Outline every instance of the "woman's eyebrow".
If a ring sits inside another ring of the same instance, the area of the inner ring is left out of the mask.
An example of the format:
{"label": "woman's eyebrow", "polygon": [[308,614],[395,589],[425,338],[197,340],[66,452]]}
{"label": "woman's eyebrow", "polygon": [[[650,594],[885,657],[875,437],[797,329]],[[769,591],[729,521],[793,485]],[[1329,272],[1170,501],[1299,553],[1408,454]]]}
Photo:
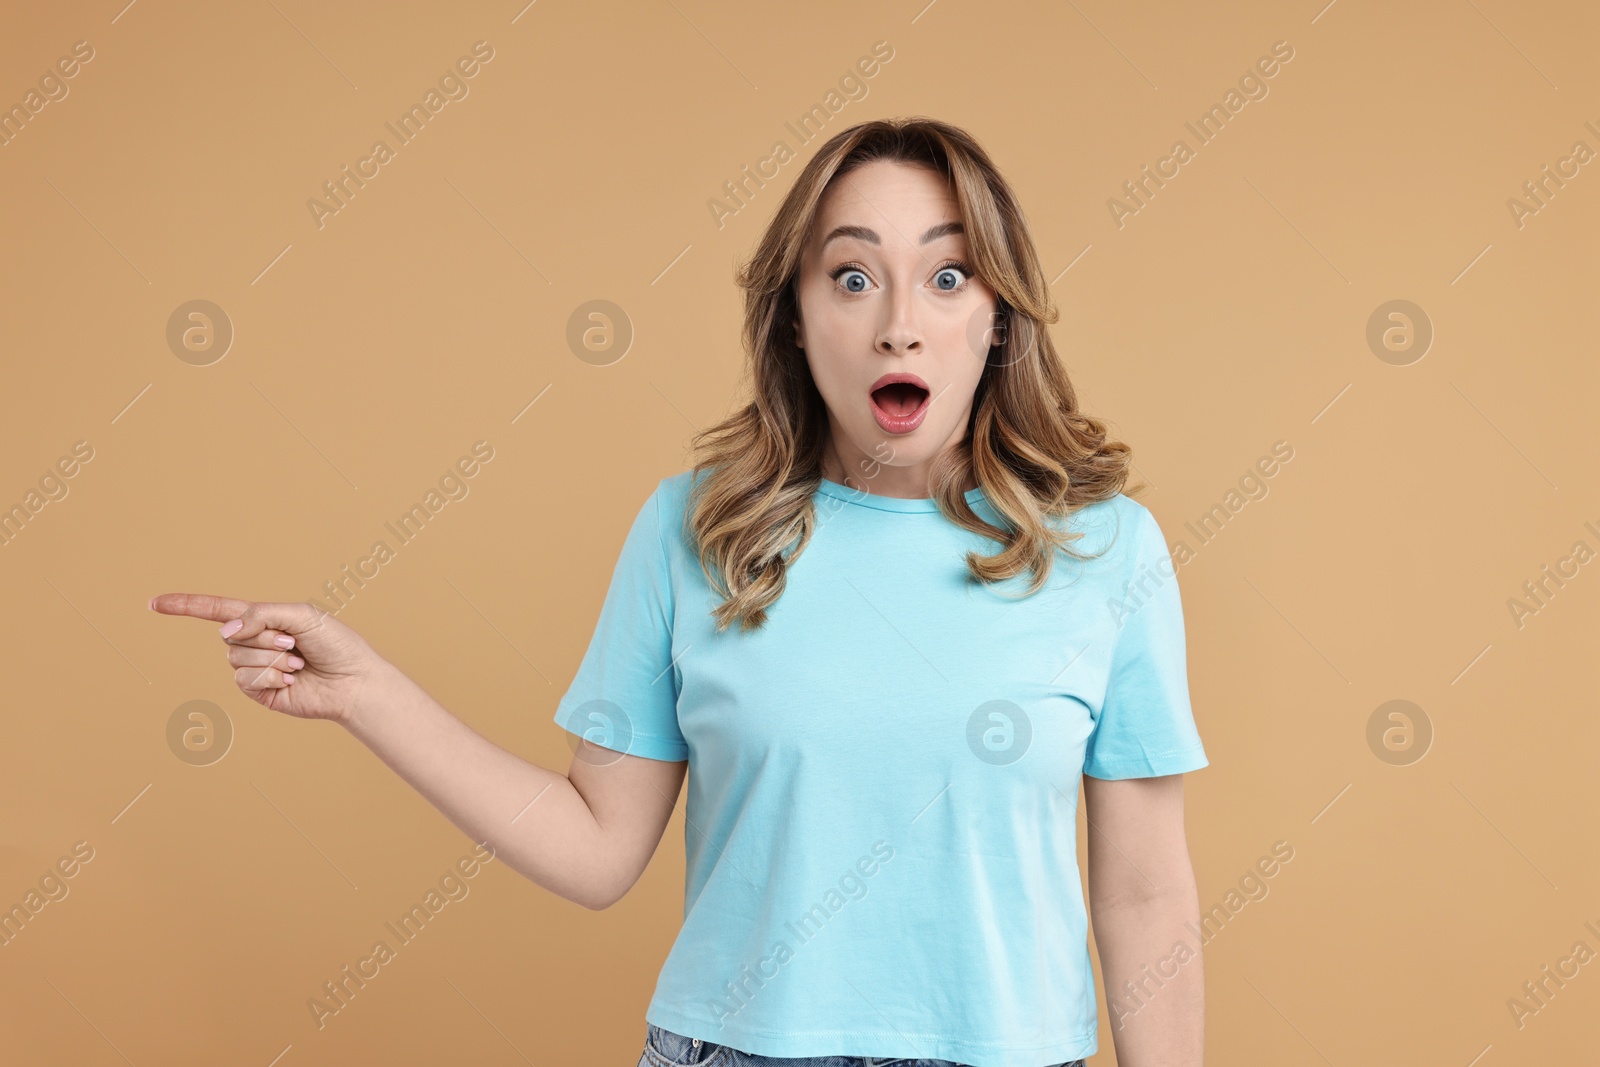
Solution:
{"label": "woman's eyebrow", "polygon": [[[828,243],[836,238],[852,237],[874,245],[881,245],[881,238],[876,231],[862,225],[845,224],[834,228],[824,240],[821,247],[825,248]],[[951,235],[964,234],[964,225],[959,221],[948,221],[929,228],[922,236],[919,243],[924,245],[940,238]]]}

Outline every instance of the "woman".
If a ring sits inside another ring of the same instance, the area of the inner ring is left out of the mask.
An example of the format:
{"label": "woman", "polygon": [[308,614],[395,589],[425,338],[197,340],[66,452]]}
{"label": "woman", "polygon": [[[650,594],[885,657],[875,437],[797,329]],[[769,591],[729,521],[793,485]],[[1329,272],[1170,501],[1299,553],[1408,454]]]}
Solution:
{"label": "woman", "polygon": [[833,137],[803,169],[742,275],[753,401],[698,438],[694,469],[662,480],[633,520],[584,659],[553,718],[582,739],[566,776],[522,761],[462,724],[346,626],[305,604],[260,604],[179,593],[155,598],[155,610],[221,621],[240,688],[273,711],[338,720],[462,828],[535,883],[597,910],[621,898],[649,862],[688,775],[686,916],[649,1004],[643,1066],[830,1067],[894,1064],[1046,1067],[1097,1051],[1097,1013],[1075,839],[1079,781],[1087,804],[1090,901],[1120,1064],[1199,1065],[1202,1051],[1202,967],[1187,938],[1199,912],[1183,828],[1182,774],[1208,765],[1189,706],[1180,597],[1164,538],[1149,511],[1123,494],[1130,450],[1083,412],[1044,326],[1057,320],[1021,208],[983,150],[959,128],[924,119],[862,123]]}

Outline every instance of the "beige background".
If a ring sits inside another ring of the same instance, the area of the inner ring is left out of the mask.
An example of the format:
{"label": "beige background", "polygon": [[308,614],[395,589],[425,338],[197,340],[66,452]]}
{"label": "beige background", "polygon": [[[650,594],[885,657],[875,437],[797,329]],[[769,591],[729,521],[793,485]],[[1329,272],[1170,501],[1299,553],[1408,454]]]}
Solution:
{"label": "beige background", "polygon": [[[495,458],[340,614],[478,731],[533,761],[566,769],[570,749],[550,717],[584,650],[628,522],[657,480],[683,469],[685,440],[735,403],[740,302],[730,274],[811,152],[784,124],[819,103],[879,40],[894,53],[822,133],[875,116],[926,114],[965,126],[984,143],[1021,195],[1064,316],[1055,331],[1087,407],[1131,443],[1167,537],[1196,551],[1182,568],[1194,704],[1212,766],[1188,778],[1188,822],[1203,908],[1219,905],[1277,840],[1296,853],[1207,947],[1209,1063],[1555,1065],[1596,1047],[1600,964],[1591,962],[1519,1027],[1506,1003],[1583,943],[1600,952],[1600,881],[1594,848],[1599,564],[1589,563],[1519,628],[1507,603],[1581,541],[1600,550],[1595,349],[1600,163],[1589,163],[1520,228],[1506,202],[1581,142],[1600,151],[1595,8],[1576,3],[1129,5],[562,3],[345,7],[288,0],[223,5],[116,1],[9,12],[0,42],[0,103],[18,102],[81,39],[95,55],[1,152],[5,385],[0,405],[0,504],[18,503],[78,440],[94,455],[0,554],[7,694],[0,796],[0,902],[9,907],[79,840],[95,855],[0,956],[0,1061],[92,1064],[634,1063],[657,970],[676,933],[682,901],[682,807],[641,884],[613,910],[592,914],[493,864],[320,1032],[305,1004],[472,846],[461,833],[338,727],[276,717],[237,693],[214,628],[146,611],[152,593],[200,590],[262,600],[316,597],[479,439]],[[481,39],[495,56],[337,215],[317,227],[306,204]],[[1121,229],[1106,204],[1281,39],[1295,57]],[[236,331],[224,359],[195,367],[167,347],[168,317],[195,298],[216,302]],[[191,699],[221,706],[236,734],[219,763],[188,766],[167,746],[167,720]],[[1436,331],[1422,359],[1392,366],[1367,347],[1367,319],[1390,299],[1415,301]],[[594,298],[622,307],[636,334],[621,360],[595,367],[568,348],[568,316]],[[1368,720],[1391,699],[1414,701],[1434,733],[1424,759],[1394,766],[1367,744]],[[1186,531],[1281,440],[1294,456],[1209,544]],[[800,155],[719,229],[707,203],[781,139]],[[1115,1060],[1105,1015],[1097,1064]]]}

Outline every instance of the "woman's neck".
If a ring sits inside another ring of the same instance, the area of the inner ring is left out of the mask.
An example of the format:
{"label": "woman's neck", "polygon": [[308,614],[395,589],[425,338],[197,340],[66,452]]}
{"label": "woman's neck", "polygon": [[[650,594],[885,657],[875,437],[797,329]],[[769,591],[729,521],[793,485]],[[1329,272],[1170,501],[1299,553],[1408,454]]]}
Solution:
{"label": "woman's neck", "polygon": [[[926,467],[922,479],[913,484],[898,476],[892,476],[887,473],[898,469],[862,455],[853,469],[845,463],[835,446],[830,443],[823,456],[822,465],[822,476],[834,482],[877,495],[917,499],[924,499],[933,495],[926,481]],[[977,487],[977,481],[969,471],[963,490],[965,492]]]}

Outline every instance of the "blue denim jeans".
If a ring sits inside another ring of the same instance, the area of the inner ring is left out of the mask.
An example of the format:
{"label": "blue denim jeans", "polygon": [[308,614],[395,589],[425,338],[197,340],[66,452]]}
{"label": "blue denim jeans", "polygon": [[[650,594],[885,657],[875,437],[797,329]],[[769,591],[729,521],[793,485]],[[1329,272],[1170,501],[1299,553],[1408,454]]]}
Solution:
{"label": "blue denim jeans", "polygon": [[[833,1055],[814,1057],[772,1057],[748,1053],[700,1039],[691,1039],[647,1022],[646,1044],[637,1067],[968,1067],[949,1060],[918,1058],[880,1058],[844,1055]],[[1085,1060],[1079,1059],[1042,1067],[1084,1067]]]}

